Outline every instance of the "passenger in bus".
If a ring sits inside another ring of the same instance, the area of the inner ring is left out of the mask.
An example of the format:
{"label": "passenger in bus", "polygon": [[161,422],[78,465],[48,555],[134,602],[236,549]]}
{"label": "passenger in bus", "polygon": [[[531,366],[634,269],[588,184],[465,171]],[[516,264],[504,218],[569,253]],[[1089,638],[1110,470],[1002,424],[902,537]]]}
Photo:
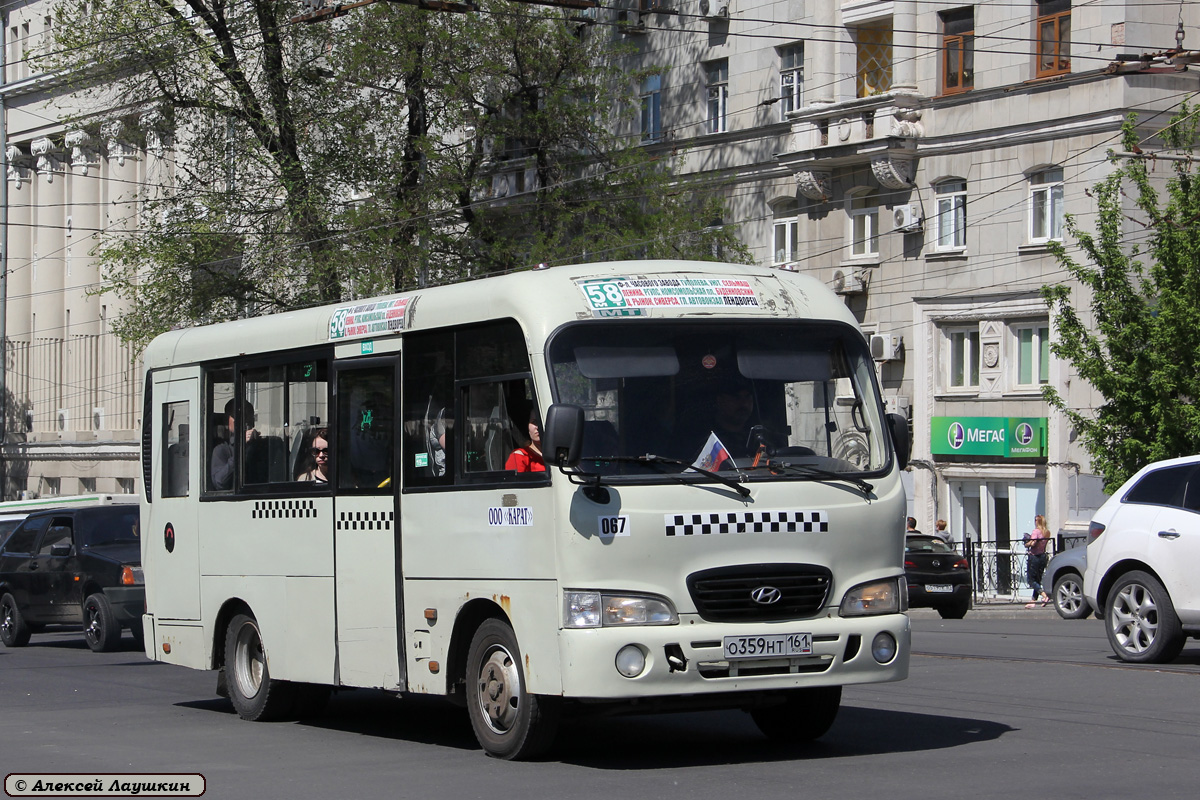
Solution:
{"label": "passenger in bus", "polygon": [[309,467],[297,477],[297,481],[326,484],[330,481],[331,466],[328,429],[323,427],[314,429],[311,433],[311,441],[305,466]]}
{"label": "passenger in bus", "polygon": [[521,472],[546,472],[546,467],[543,456],[540,427],[540,417],[537,410],[533,409],[529,412],[527,427],[529,440],[527,444],[514,450],[509,456],[505,465],[506,470]]}
{"label": "passenger in bus", "polygon": [[[210,472],[213,488],[223,490],[232,488],[235,466],[232,442],[237,422],[237,408],[236,401],[232,399],[225,404],[225,415],[227,419],[226,438],[217,444],[212,453]],[[259,432],[254,428],[255,418],[253,406],[248,402],[243,402],[241,409],[241,416],[245,423],[246,461],[246,470],[247,482],[262,482],[251,479],[265,470],[265,448],[259,446]]]}

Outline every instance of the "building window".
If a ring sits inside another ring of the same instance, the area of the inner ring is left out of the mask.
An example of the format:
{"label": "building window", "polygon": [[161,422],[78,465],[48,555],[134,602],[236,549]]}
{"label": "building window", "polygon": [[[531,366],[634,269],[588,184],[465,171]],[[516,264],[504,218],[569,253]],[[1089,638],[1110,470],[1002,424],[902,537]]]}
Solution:
{"label": "building window", "polygon": [[946,330],[947,364],[948,368],[947,385],[949,389],[975,389],[979,388],[980,338],[978,328],[963,328]]}
{"label": "building window", "polygon": [[803,63],[803,44],[792,44],[780,48],[780,106],[781,120],[786,121],[789,113],[802,107]]}
{"label": "building window", "polygon": [[1037,243],[1062,239],[1063,215],[1063,172],[1060,167],[1041,171],[1030,175],[1030,227],[1029,238],[1030,242]]}
{"label": "building window", "polygon": [[877,198],[872,194],[861,194],[850,197],[848,202],[850,253],[850,258],[862,258],[878,255],[879,208]]}
{"label": "building window", "polygon": [[795,262],[798,257],[798,234],[799,224],[797,216],[776,219],[774,223],[774,232],[773,265],[779,266]]}
{"label": "building window", "polygon": [[949,180],[938,184],[934,188],[936,203],[936,211],[934,237],[934,250],[960,250],[965,248],[966,206],[966,182],[961,180]]}
{"label": "building window", "polygon": [[1037,62],[1036,76],[1041,77],[1062,74],[1070,72],[1070,44],[1071,10],[1070,0],[1038,0],[1037,35]]}
{"label": "building window", "polygon": [[657,75],[647,76],[642,85],[641,102],[641,125],[642,141],[647,142],[657,141],[662,137],[661,118],[661,76]]}
{"label": "building window", "polygon": [[856,30],[857,54],[857,97],[866,97],[880,94],[890,90],[892,83],[892,33],[890,21],[885,25],[859,26]]}
{"label": "building window", "polygon": [[943,37],[942,94],[949,94],[961,92],[973,88],[973,7],[940,13],[943,29]]}
{"label": "building window", "polygon": [[1012,327],[1014,343],[1016,350],[1016,386],[1021,387],[1038,386],[1049,382],[1050,342],[1048,325],[1032,324]]}
{"label": "building window", "polygon": [[45,495],[48,496],[59,496],[61,493],[61,479],[56,477],[48,477],[44,479]]}
{"label": "building window", "polygon": [[118,488],[120,494],[133,494],[135,486],[134,487],[135,479],[133,478],[117,478],[116,481]]}
{"label": "building window", "polygon": [[727,129],[727,117],[729,89],[728,83],[729,79],[728,59],[721,60],[707,63],[707,117],[709,133],[724,133]]}
{"label": "building window", "polygon": [[93,493],[97,491],[97,479],[93,477],[91,478],[79,478],[80,490],[83,493]]}

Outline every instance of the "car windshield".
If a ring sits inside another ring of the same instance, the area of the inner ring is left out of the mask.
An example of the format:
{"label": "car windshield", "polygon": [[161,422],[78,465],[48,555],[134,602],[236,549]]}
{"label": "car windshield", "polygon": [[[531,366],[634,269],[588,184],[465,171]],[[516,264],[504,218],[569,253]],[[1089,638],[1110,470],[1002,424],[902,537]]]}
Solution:
{"label": "car windshield", "polygon": [[100,508],[77,514],[75,521],[75,534],[77,544],[84,547],[116,543],[139,543],[139,508],[135,505],[118,507]]}
{"label": "car windshield", "polygon": [[954,548],[940,538],[929,536],[908,536],[906,539],[906,552],[946,553],[950,553],[954,552]]}
{"label": "car windshield", "polygon": [[580,471],[608,476],[688,478],[706,469],[754,480],[827,480],[882,472],[891,460],[873,364],[862,335],[850,326],[831,322],[787,321],[758,323],[655,321],[600,321],[567,326],[547,346],[556,402],[582,406],[585,420]]}

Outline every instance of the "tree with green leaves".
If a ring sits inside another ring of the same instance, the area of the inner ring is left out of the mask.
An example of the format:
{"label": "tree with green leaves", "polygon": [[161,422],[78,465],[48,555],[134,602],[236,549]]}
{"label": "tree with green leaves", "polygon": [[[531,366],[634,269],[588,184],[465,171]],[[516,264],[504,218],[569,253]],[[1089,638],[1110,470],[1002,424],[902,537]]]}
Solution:
{"label": "tree with green leaves", "polygon": [[[1111,492],[1148,462],[1200,452],[1200,238],[1196,235],[1200,212],[1200,185],[1191,156],[1197,140],[1197,110],[1185,106],[1159,136],[1166,149],[1188,157],[1171,159],[1171,173],[1165,183],[1153,173],[1169,162],[1144,156],[1110,155],[1114,171],[1091,190],[1098,210],[1095,233],[1084,230],[1069,216],[1066,227],[1078,246],[1079,256],[1060,245],[1053,248],[1057,259],[1090,295],[1090,316],[1086,317],[1071,303],[1071,289],[1063,284],[1043,287],[1042,294],[1055,313],[1058,334],[1051,348],[1104,398],[1093,414],[1072,409],[1052,387],[1045,388],[1046,399],[1064,414],[1079,433],[1094,470],[1103,477],[1105,490]],[[1123,142],[1125,153],[1140,153],[1135,116],[1124,124]]]}
{"label": "tree with green leaves", "polygon": [[622,40],[571,21],[570,10],[491,0],[469,14],[434,13],[408,5],[377,3],[320,25],[293,22],[307,8],[298,0],[98,0],[58,5],[53,40],[39,56],[42,69],[66,76],[83,110],[71,124],[98,127],[105,119],[156,108],[175,139],[170,182],[143,188],[136,235],[108,234],[97,248],[108,290],[132,301],[114,328],[127,341],[142,342],[171,327],[308,306],[537,265],[621,258],[657,257],[748,260],[748,252],[725,224],[719,188],[690,181],[676,174],[677,153],[650,150],[635,136],[639,79],[619,69]]}

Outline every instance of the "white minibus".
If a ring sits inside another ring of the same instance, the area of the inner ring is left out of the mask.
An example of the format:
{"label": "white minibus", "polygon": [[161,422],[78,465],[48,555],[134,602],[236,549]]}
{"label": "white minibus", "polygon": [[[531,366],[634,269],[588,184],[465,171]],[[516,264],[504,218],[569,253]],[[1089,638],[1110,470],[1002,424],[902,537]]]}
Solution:
{"label": "white minibus", "polygon": [[311,715],[341,686],[446,696],[466,706],[480,746],[490,755],[518,760],[544,752],[562,715],[585,711],[744,708],[767,736],[799,742],[822,735],[834,721],[845,685],[901,680],[907,676],[910,640],[902,551],[906,504],[901,479],[909,447],[907,421],[885,413],[872,356],[854,317],[837,295],[811,277],[768,268],[705,262],[630,261],[549,268],[163,334],[145,351],[142,540],[146,588],[145,643],[150,659],[222,673],[230,699],[242,718],[261,720]]}

